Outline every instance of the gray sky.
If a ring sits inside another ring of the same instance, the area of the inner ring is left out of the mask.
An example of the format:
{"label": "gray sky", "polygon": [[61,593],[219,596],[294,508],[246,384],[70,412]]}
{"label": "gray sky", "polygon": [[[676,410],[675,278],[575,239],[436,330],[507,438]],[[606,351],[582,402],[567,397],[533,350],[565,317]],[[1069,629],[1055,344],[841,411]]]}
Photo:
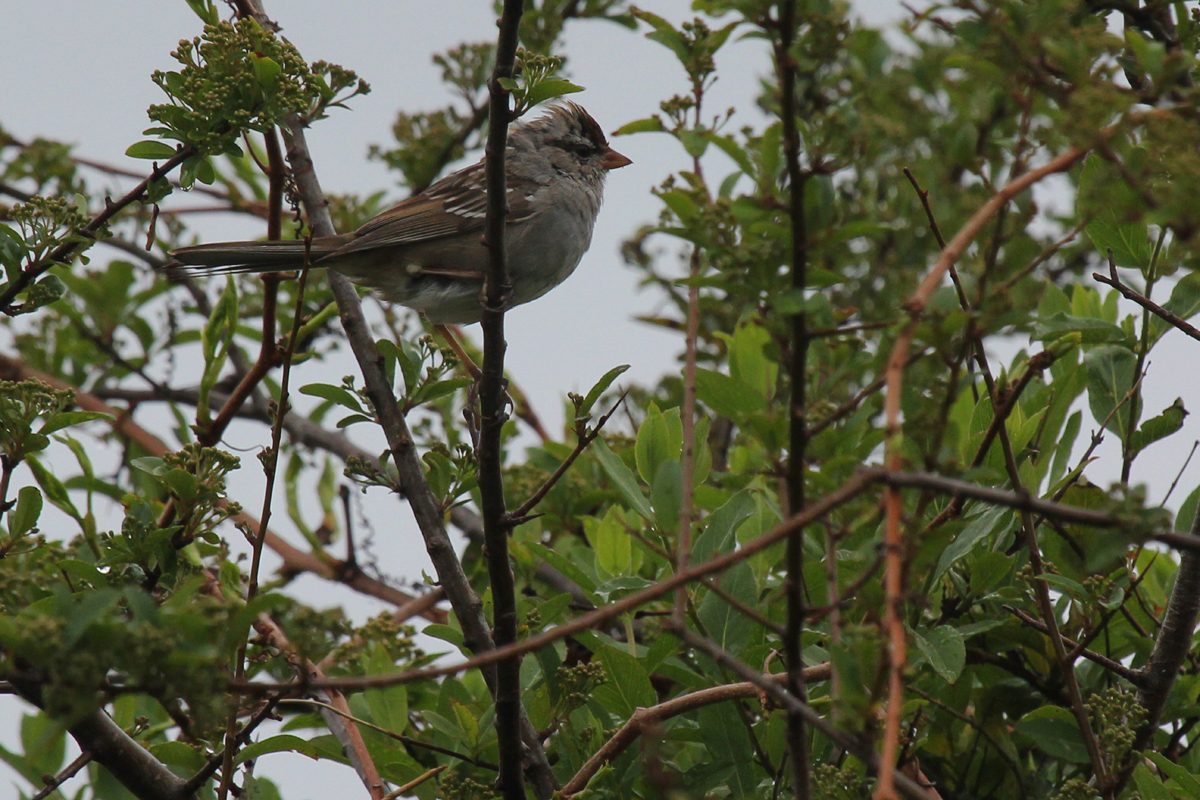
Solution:
{"label": "gray sky", "polygon": [[[6,76],[0,124],[20,140],[40,136],[76,143],[78,155],[143,171],[147,164],[121,155],[149,124],[144,111],[163,97],[148,77],[153,70],[176,67],[169,54],[179,40],[199,34],[199,23],[182,0],[112,0],[108,2],[44,1],[9,4],[0,34],[0,73]],[[650,382],[673,366],[680,339],[632,320],[635,315],[655,312],[657,298],[636,288],[636,274],[622,265],[616,252],[621,239],[658,214],[658,202],[648,192],[671,172],[690,167],[690,160],[664,135],[621,137],[612,143],[635,163],[611,175],[592,248],[573,277],[549,295],[508,315],[508,368],[553,432],[562,425],[562,399],[567,391],[585,392],[610,366],[629,363],[628,380]],[[364,157],[370,144],[389,146],[395,111],[433,109],[449,98],[429,57],[462,41],[492,40],[496,36],[490,0],[439,0],[435,2],[317,2],[313,0],[268,0],[267,9],[307,59],[332,61],[353,69],[373,85],[373,92],[316,125],[308,134],[317,170],[326,192],[366,194],[385,187],[400,199],[394,176]],[[608,131],[655,112],[660,100],[686,89],[683,72],[666,49],[613,24],[577,20],[567,27],[566,44],[571,78],[588,89],[576,97]],[[385,571],[400,579],[419,579],[422,569],[432,571],[406,509],[397,515],[395,501],[378,490],[363,505],[375,528],[374,551]],[[261,759],[257,772],[277,780],[287,800],[366,795],[349,769],[282,753]],[[720,79],[709,96],[711,113],[737,107],[736,125],[759,121],[752,104],[757,76],[769,67],[759,41],[729,44],[718,59]],[[1168,364],[1187,364],[1183,336],[1172,333],[1155,353],[1147,388],[1147,415],[1157,414],[1177,396],[1200,397],[1200,377],[1195,369],[1170,370]],[[1200,428],[1192,417],[1186,434],[1155,447],[1141,463],[1163,465],[1160,473],[1137,476],[1152,483],[1152,495],[1161,497]],[[357,621],[381,610],[378,603],[318,580],[301,578],[291,588],[316,605],[343,604]],[[193,221],[209,240],[261,236],[258,222],[213,215]],[[244,452],[236,496],[254,514],[261,503],[261,477],[251,452]],[[357,369],[347,363],[304,368],[295,385],[319,380],[334,383]],[[897,19],[904,13],[898,2],[874,1],[854,4],[874,25]],[[15,701],[0,697],[0,742],[16,747]],[[685,0],[647,0],[640,5],[678,22],[691,17]],[[249,449],[264,442],[262,427],[247,425],[231,429],[225,444]],[[715,185],[733,166],[717,153],[705,162]],[[1195,483],[1200,470],[1192,466],[1172,502],[1175,506]],[[370,450],[380,451],[383,443],[360,426],[354,433]],[[0,797],[10,796],[10,775],[0,768]],[[1105,484],[1117,474],[1096,470],[1092,479]],[[1108,441],[1100,453],[1112,457],[1116,447]],[[286,535],[289,526],[280,514],[277,528]],[[193,206],[200,198],[184,196],[176,200]],[[93,255],[104,260],[112,255],[99,248]],[[1085,412],[1084,438],[1093,424]]]}

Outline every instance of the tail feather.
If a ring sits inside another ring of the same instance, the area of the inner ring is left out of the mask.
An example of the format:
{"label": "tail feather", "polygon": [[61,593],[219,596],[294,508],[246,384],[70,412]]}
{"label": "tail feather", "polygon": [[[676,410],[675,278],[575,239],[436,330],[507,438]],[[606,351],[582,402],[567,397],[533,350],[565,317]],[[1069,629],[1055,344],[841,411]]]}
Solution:
{"label": "tail feather", "polygon": [[[218,275],[297,270],[304,266],[305,256],[305,243],[301,241],[246,241],[196,245],[182,248],[171,251],[172,260],[164,268],[170,275]],[[326,254],[326,248],[314,242],[309,255],[312,262]]]}

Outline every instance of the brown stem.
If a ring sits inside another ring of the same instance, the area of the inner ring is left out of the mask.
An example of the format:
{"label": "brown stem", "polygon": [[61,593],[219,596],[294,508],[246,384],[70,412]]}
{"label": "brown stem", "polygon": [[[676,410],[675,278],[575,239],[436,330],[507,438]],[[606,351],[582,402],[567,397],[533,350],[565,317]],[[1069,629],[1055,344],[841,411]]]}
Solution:
{"label": "brown stem", "polygon": [[[502,432],[507,418],[504,373],[505,350],[504,313],[512,292],[505,250],[506,217],[508,213],[505,159],[510,112],[509,93],[500,83],[512,78],[524,0],[505,0],[500,21],[495,65],[489,82],[489,127],[484,167],[487,189],[485,236],[489,257],[485,277],[481,325],[483,336],[483,363],[479,386],[481,423],[477,451],[477,477],[484,528],[485,551],[493,604],[493,636],[497,648],[516,642],[518,622],[514,577],[508,551],[508,540],[512,527],[504,499]],[[526,800],[522,770],[520,656],[516,654],[496,662],[493,694],[499,759],[498,789],[505,800]]]}
{"label": "brown stem", "polygon": [[620,406],[624,399],[623,395],[609,411],[598,419],[596,425],[579,436],[574,450],[565,458],[556,470],[525,502],[510,514],[511,519],[520,519],[530,513],[553,487],[559,481],[574,462],[585,450],[590,443],[596,439],[607,422]]}
{"label": "brown stem", "polygon": [[[1200,610],[1200,550],[1189,550],[1182,553],[1165,614],[1147,664],[1143,669],[1143,684],[1139,694],[1139,702],[1146,711],[1146,720],[1138,731],[1134,747],[1139,750],[1150,746],[1158,728],[1162,713],[1184,660],[1188,655]],[[1188,537],[1200,543],[1200,508],[1193,519]],[[1129,769],[1120,775],[1120,786],[1128,779]]]}
{"label": "brown stem", "polygon": [[90,752],[84,751],[65,768],[45,781],[45,787],[32,796],[29,800],[44,800],[60,786],[76,774],[93,760]]}
{"label": "brown stem", "polygon": [[[383,781],[363,738],[356,719],[351,713],[344,695],[336,689],[326,689],[319,692],[325,699],[318,709],[326,725],[338,740],[351,764],[368,790],[371,800],[381,800],[386,791]],[[324,674],[319,667],[297,653],[280,627],[266,614],[260,614],[254,624],[255,629],[283,654],[286,659],[307,681],[323,678]]]}
{"label": "brown stem", "polygon": [[[1145,684],[1142,672],[1128,668],[1118,662],[1086,648],[1082,642],[1076,643],[1069,638],[1060,634],[1063,644],[1071,648],[1067,658],[1081,656],[1101,666],[1120,677],[1139,687]],[[1002,607],[1016,616],[1025,624],[1048,636],[1050,635],[1050,628],[1044,621],[1034,618],[1021,609],[1006,605]]]}
{"label": "brown stem", "polygon": [[1172,312],[1153,302],[1146,297],[1121,282],[1112,259],[1110,249],[1110,273],[1108,277],[1098,273],[1093,273],[1093,278],[1099,282],[1113,287],[1125,297],[1139,305],[1149,312],[1157,316],[1195,340],[1200,341],[1200,330]]}
{"label": "brown stem", "polygon": [[[610,763],[623,752],[648,730],[668,719],[711,705],[738,699],[760,697],[762,691],[757,684],[748,681],[701,689],[650,707],[638,708],[626,723],[607,741],[588,760],[562,789],[564,795],[569,796],[583,790],[591,778],[606,764]],[[825,663],[806,668],[804,674],[805,682],[820,682],[830,678],[830,663]],[[786,674],[766,676],[780,685],[787,680]]]}
{"label": "brown stem", "polygon": [[[701,650],[719,663],[757,686],[789,712],[804,716],[806,723],[819,731],[840,747],[862,761],[871,773],[883,780],[882,770],[886,768],[885,763],[877,757],[870,744],[847,732],[832,726],[808,705],[799,700],[786,689],[729,654],[714,643],[693,633],[681,626],[672,631],[691,647]],[[918,784],[893,767],[889,783],[914,800],[933,800],[930,794]]]}
{"label": "brown stem", "polygon": [[[796,0],[781,0],[774,59],[780,87],[780,113],[789,194],[788,209],[791,232],[790,270],[792,292],[802,297],[807,287],[808,248],[804,198],[808,176],[801,170],[796,101],[796,67],[791,52],[796,31]],[[791,762],[793,795],[798,800],[807,800],[811,795],[810,757],[805,715],[799,711],[807,697],[803,677],[802,634],[806,615],[804,592],[804,530],[798,527],[788,538],[785,553],[787,610],[783,648],[789,677],[788,690],[801,704],[787,711],[787,739]],[[790,396],[788,410],[790,431],[787,470],[788,510],[794,514],[805,509],[805,462],[808,443],[806,392],[807,358],[810,339],[806,315],[802,309],[791,317]]]}

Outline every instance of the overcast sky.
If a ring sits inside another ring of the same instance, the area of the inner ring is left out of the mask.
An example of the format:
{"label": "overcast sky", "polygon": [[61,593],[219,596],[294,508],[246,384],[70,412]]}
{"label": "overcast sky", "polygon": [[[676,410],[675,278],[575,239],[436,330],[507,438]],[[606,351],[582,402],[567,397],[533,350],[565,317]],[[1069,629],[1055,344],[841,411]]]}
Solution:
{"label": "overcast sky", "polygon": [[[182,0],[111,0],[107,2],[43,1],[8,4],[0,37],[0,71],[5,77],[0,125],[22,141],[39,136],[74,143],[78,155],[142,171],[147,163],[122,156],[148,125],[145,109],[163,97],[148,77],[153,70],[176,68],[169,54],[179,39],[198,35],[199,23]],[[638,290],[636,273],[620,264],[619,241],[659,213],[649,189],[691,162],[666,136],[648,134],[616,139],[612,145],[634,160],[633,165],[611,174],[593,245],[576,274],[550,295],[509,313],[507,366],[553,432],[561,426],[564,393],[586,391],[607,368],[627,362],[631,381],[652,382],[673,365],[679,338],[633,320],[636,315],[657,311],[655,294]],[[370,144],[392,145],[390,130],[397,109],[415,111],[436,108],[449,98],[430,57],[463,41],[495,40],[491,0],[440,0],[429,2],[267,0],[267,10],[309,61],[326,60],[352,68],[372,84],[373,92],[316,125],[308,136],[318,173],[326,192],[368,194],[383,188],[402,198],[394,175],[364,157]],[[616,25],[576,20],[567,27],[566,44],[570,76],[587,90],[576,97],[608,131],[655,112],[661,99],[687,90],[682,70],[666,49]],[[395,501],[378,491],[363,506],[375,529],[374,551],[385,571],[400,579],[419,579],[422,569],[432,571],[406,509],[399,524]],[[257,771],[278,781],[287,800],[365,795],[353,774],[343,767],[282,754],[262,758]],[[735,106],[741,124],[760,120],[752,104],[757,77],[769,67],[760,41],[730,43],[718,58],[720,79],[708,97],[713,114]],[[1189,364],[1181,335],[1172,332],[1155,353],[1146,385],[1149,416],[1181,397],[1200,398],[1200,370],[1170,368],[1171,364]],[[343,604],[357,621],[380,611],[381,604],[314,579],[301,579],[292,586],[314,604]],[[1192,417],[1187,432],[1151,452],[1162,474],[1140,476],[1160,498],[1184,459],[1199,426]],[[261,223],[215,215],[202,220],[206,239],[261,237]],[[240,472],[236,496],[251,510],[260,507],[261,479],[256,467]],[[897,1],[854,4],[872,25],[893,22],[905,13]],[[646,0],[640,5],[677,22],[691,17],[685,0]],[[13,723],[18,703],[0,697],[0,744],[17,747]],[[261,427],[232,428],[225,442],[232,449],[252,448],[263,441]],[[296,382],[337,381],[354,367],[309,368]],[[733,168],[720,154],[709,157],[705,168],[721,178]],[[1195,465],[1185,476],[1175,506],[1200,477]],[[1116,470],[1092,474],[1097,483],[1116,479]],[[9,777],[0,767],[0,797],[8,793]],[[363,432],[364,443],[377,452],[380,442]],[[1085,413],[1084,436],[1094,425]]]}

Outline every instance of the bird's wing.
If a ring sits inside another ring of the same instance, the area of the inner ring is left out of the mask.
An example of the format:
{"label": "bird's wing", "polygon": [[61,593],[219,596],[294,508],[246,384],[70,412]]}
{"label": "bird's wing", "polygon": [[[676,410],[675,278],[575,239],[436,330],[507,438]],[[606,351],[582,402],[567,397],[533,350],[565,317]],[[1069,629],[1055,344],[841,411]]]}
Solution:
{"label": "bird's wing", "polygon": [[[487,195],[482,183],[483,161],[438,181],[425,191],[394,206],[367,222],[356,231],[352,240],[330,256],[335,257],[361,251],[415,243],[483,231],[486,217]],[[534,197],[541,185],[528,181],[510,180],[508,188],[509,213],[506,219],[508,223],[520,222],[532,214]]]}

